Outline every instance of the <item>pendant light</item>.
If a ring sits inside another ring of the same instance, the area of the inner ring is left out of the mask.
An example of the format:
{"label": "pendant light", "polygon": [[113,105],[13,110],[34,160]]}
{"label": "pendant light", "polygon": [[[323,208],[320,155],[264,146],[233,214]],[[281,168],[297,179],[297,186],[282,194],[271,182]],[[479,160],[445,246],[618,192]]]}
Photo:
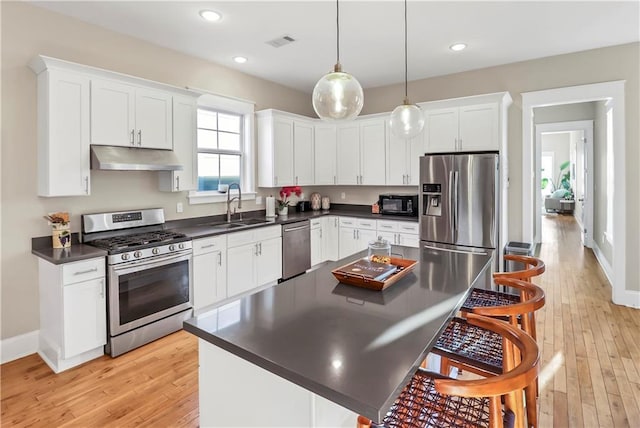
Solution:
{"label": "pendant light", "polygon": [[417,136],[423,130],[425,121],[423,113],[421,108],[415,104],[411,104],[408,98],[408,87],[407,32],[407,0],[404,0],[404,26],[405,66],[405,96],[403,104],[395,108],[391,114],[390,121],[391,132],[397,137],[407,139]]}
{"label": "pendant light", "polygon": [[337,60],[333,71],[326,74],[318,81],[314,88],[312,98],[313,107],[317,115],[324,120],[346,120],[355,118],[362,110],[364,98],[362,88],[357,79],[350,74],[342,71],[339,56],[339,0],[336,0],[337,55]]}

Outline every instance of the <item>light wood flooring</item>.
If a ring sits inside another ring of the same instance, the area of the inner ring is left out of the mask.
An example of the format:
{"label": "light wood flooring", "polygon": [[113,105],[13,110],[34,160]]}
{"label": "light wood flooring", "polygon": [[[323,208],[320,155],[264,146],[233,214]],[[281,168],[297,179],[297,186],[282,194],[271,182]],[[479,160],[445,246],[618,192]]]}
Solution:
{"label": "light wood flooring", "polygon": [[[597,427],[640,426],[640,311],[614,305],[610,302],[611,290],[591,251],[581,247],[578,226],[571,216],[544,216],[543,221],[543,239],[540,256],[547,263],[547,270],[538,282],[547,292],[547,304],[538,314],[538,332],[543,362],[540,378],[540,427]],[[179,332],[115,359],[106,356],[55,376],[36,354],[1,365],[1,427],[115,426],[198,427],[197,340],[187,332]]]}

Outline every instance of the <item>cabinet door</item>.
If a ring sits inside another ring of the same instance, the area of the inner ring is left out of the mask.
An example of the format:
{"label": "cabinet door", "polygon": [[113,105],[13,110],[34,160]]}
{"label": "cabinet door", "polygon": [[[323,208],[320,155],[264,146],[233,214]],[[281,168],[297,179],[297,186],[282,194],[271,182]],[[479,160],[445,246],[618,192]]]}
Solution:
{"label": "cabinet door", "polygon": [[257,243],[253,243],[227,249],[227,296],[230,297],[240,294],[256,287],[256,281],[255,260],[258,250]]}
{"label": "cabinet door", "polygon": [[172,95],[161,91],[140,88],[136,89],[135,117],[136,129],[135,142],[138,147],[173,150],[172,122]]}
{"label": "cabinet door", "polygon": [[337,137],[335,125],[327,125],[321,124],[315,126],[314,156],[315,160],[314,164],[315,180],[315,185],[333,185],[337,183],[336,178],[336,141]]}
{"label": "cabinet door", "polygon": [[195,190],[197,186],[196,172],[197,152],[196,146],[197,110],[196,99],[189,97],[173,96],[173,140],[174,152],[183,166],[183,171],[159,171],[160,183],[160,190],[173,192]]}
{"label": "cabinet door", "polygon": [[360,184],[367,185],[386,185],[385,162],[386,158],[385,154],[386,144],[386,122],[383,118],[375,120],[362,122],[360,125],[360,154],[361,158],[360,163],[361,173]]}
{"label": "cabinet door", "polygon": [[465,151],[484,150],[499,150],[499,141],[498,128],[499,124],[498,111],[498,105],[494,103],[489,104],[485,104],[462,107],[460,108],[459,125],[459,136],[461,149]]}
{"label": "cabinet door", "polygon": [[408,247],[419,248],[419,237],[418,235],[399,233],[398,236],[398,242],[396,242],[400,245],[406,246]]}
{"label": "cabinet door", "polygon": [[447,109],[427,110],[425,114],[426,138],[426,150],[428,153],[441,152],[451,152],[457,150],[458,127],[458,108],[445,108]]}
{"label": "cabinet door", "polygon": [[354,122],[347,125],[339,126],[337,130],[336,169],[336,176],[337,184],[342,185],[352,185],[359,184],[360,180],[360,157],[359,128],[358,124]]}
{"label": "cabinet door", "polygon": [[106,344],[106,319],[105,278],[95,279],[64,286],[63,294],[64,304],[64,347],[63,351],[65,359],[78,355]]}
{"label": "cabinet door", "polygon": [[407,140],[396,137],[391,131],[389,134],[389,143],[387,149],[387,168],[386,185],[403,185],[407,184],[407,156]]}
{"label": "cabinet door", "polygon": [[90,82],[88,77],[56,70],[52,70],[41,74],[38,78],[39,127],[38,132],[38,196],[68,196],[89,194],[90,167],[89,124]]}
{"label": "cabinet door", "polygon": [[294,185],[293,155],[294,133],[293,120],[285,118],[274,118],[273,129],[274,171],[274,186],[281,186]]}
{"label": "cabinet door", "polygon": [[194,293],[193,300],[194,309],[197,310],[210,305],[225,298],[226,298],[226,261],[222,251],[216,251],[199,255],[193,257],[193,289]]}
{"label": "cabinet door", "polygon": [[91,80],[91,144],[121,146],[133,146],[135,134],[135,88],[131,86],[109,81],[95,79]]}
{"label": "cabinet door", "polygon": [[376,231],[377,230],[357,229],[356,234],[357,238],[356,245],[356,252],[364,250],[368,248],[369,242],[375,241],[378,235]]}
{"label": "cabinet door", "polygon": [[304,122],[295,121],[294,128],[294,161],[295,185],[310,185],[314,184],[314,130],[312,124]]}
{"label": "cabinet door", "polygon": [[419,185],[420,177],[419,169],[420,157],[425,155],[424,133],[413,138],[407,142],[407,153],[408,157],[407,164],[407,180],[406,184],[415,186]]}
{"label": "cabinet door", "polygon": [[324,246],[323,251],[323,256],[325,260],[335,261],[339,259],[339,220],[337,216],[323,217],[323,242]]}
{"label": "cabinet door", "polygon": [[258,242],[258,255],[256,258],[256,270],[257,286],[259,286],[276,281],[282,277],[282,241],[280,237],[262,241]]}
{"label": "cabinet door", "polygon": [[351,228],[339,227],[339,259],[341,259],[351,255],[357,252],[356,239],[356,228]]}
{"label": "cabinet door", "polygon": [[397,239],[397,235],[399,234],[392,232],[379,232],[381,231],[377,232],[377,236],[379,236],[386,240],[391,244],[394,245],[398,244]]}
{"label": "cabinet door", "polygon": [[324,261],[323,258],[323,231],[321,227],[310,230],[310,246],[311,262],[311,266],[314,266]]}

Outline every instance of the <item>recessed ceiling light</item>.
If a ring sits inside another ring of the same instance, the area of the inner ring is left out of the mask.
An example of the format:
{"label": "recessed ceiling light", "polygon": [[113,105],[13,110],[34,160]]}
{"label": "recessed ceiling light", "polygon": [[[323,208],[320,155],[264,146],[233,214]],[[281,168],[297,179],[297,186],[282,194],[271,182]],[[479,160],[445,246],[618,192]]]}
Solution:
{"label": "recessed ceiling light", "polygon": [[223,16],[219,13],[211,10],[203,10],[199,12],[199,13],[202,18],[208,21],[213,22],[219,21],[222,17]]}
{"label": "recessed ceiling light", "polygon": [[236,56],[232,58],[236,63],[243,64],[247,62],[249,60],[245,57],[241,56]]}
{"label": "recessed ceiling light", "polygon": [[457,43],[450,46],[450,49],[454,51],[459,51],[464,50],[467,46],[466,44],[462,43]]}

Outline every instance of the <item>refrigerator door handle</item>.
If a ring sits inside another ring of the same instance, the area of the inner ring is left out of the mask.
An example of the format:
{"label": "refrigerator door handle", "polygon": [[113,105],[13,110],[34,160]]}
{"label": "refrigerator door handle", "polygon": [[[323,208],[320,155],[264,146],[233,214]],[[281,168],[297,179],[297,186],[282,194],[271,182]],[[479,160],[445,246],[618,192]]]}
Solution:
{"label": "refrigerator door handle", "polygon": [[423,245],[423,247],[421,248],[432,250],[442,251],[454,253],[468,254],[487,255],[489,254],[485,251],[486,252],[478,251],[470,251],[458,250],[449,248],[439,247],[428,245]]}
{"label": "refrigerator door handle", "polygon": [[448,188],[449,210],[449,221],[451,237],[452,243],[455,243],[455,235],[454,214],[454,207],[456,203],[453,198],[454,198],[454,193],[453,189],[454,183],[454,171],[449,171],[449,184]]}
{"label": "refrigerator door handle", "polygon": [[454,242],[457,242],[458,238],[458,198],[459,176],[459,172],[454,170],[453,175],[454,179],[453,184],[454,189],[453,192],[453,217],[454,215],[453,222],[455,235],[454,236]]}

